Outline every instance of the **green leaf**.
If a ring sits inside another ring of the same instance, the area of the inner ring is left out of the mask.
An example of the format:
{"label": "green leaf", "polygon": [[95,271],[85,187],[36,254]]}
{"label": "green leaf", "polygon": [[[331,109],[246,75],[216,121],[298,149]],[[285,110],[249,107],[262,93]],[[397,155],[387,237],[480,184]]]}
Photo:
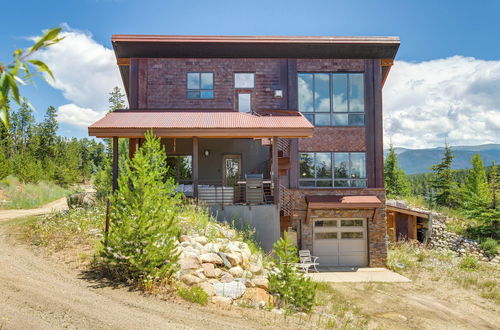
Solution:
{"label": "green leaf", "polygon": [[9,125],[7,113],[7,109],[2,107],[0,110],[0,120],[4,126],[7,130],[9,129]]}
{"label": "green leaf", "polygon": [[27,61],[29,62],[37,67],[38,71],[42,72],[46,72],[50,75],[53,80],[54,78],[54,77],[51,71],[47,65],[43,62],[39,60],[31,60]]}
{"label": "green leaf", "polygon": [[45,42],[55,39],[58,35],[62,29],[60,28],[55,28],[47,31],[35,44],[35,45],[31,47],[29,51],[33,52],[41,48],[46,46]]}
{"label": "green leaf", "polygon": [[13,57],[17,58],[18,57],[21,55],[22,55],[23,51],[22,49],[18,49],[13,52]]}
{"label": "green leaf", "polygon": [[7,73],[6,76],[12,92],[12,96],[15,101],[20,105],[21,105],[20,95],[19,93],[19,89],[17,85],[15,80],[11,74]]}
{"label": "green leaf", "polygon": [[7,77],[8,73],[7,72],[3,72],[0,78],[0,94],[1,94],[3,99],[8,99],[8,95],[10,87],[9,82]]}

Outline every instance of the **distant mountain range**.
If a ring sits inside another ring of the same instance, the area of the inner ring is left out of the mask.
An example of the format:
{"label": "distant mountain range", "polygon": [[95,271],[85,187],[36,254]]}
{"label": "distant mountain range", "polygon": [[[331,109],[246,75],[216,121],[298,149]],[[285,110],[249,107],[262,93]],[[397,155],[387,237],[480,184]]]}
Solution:
{"label": "distant mountain range", "polygon": [[[395,150],[398,155],[399,164],[407,174],[414,174],[430,172],[430,168],[431,166],[440,162],[443,156],[443,147],[424,149],[411,149],[395,147]],[[500,144],[484,144],[486,145],[468,146],[452,146],[452,149],[455,156],[453,163],[453,169],[462,169],[471,168],[470,159],[474,154],[479,153],[484,161],[485,166],[489,166],[493,160],[498,164],[500,163]],[[388,149],[384,150],[384,155],[387,155]]]}

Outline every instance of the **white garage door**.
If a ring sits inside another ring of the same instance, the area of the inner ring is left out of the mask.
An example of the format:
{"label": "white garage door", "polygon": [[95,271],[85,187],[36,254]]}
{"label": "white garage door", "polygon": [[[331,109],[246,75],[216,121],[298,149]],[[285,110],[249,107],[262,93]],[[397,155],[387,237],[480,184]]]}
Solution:
{"label": "white garage door", "polygon": [[315,219],[313,231],[313,254],[319,258],[318,261],[321,266],[367,266],[367,242],[366,219],[331,219],[323,218],[321,219]]}

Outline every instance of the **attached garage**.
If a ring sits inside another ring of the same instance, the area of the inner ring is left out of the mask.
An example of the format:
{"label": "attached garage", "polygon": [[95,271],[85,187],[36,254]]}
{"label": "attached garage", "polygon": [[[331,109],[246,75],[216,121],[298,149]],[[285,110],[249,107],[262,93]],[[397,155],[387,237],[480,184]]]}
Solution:
{"label": "attached garage", "polygon": [[319,257],[319,262],[321,266],[368,266],[367,234],[367,219],[359,218],[355,219],[341,218],[316,218],[313,223],[313,252],[315,256]]}

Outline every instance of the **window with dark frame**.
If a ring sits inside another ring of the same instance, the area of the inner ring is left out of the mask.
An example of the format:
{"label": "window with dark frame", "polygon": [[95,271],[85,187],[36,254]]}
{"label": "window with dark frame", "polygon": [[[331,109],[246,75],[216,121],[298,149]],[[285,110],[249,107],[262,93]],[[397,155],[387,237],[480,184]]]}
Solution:
{"label": "window with dark frame", "polygon": [[363,126],[365,109],[364,100],[364,73],[298,73],[298,91],[299,111],[316,126]]}
{"label": "window with dark frame", "polygon": [[210,99],[214,98],[214,74],[211,72],[187,72],[187,88],[186,97],[189,99]]}
{"label": "window with dark frame", "polygon": [[367,187],[366,170],[366,157],[364,152],[302,152],[299,155],[300,163],[299,186],[302,188],[350,188]]}

